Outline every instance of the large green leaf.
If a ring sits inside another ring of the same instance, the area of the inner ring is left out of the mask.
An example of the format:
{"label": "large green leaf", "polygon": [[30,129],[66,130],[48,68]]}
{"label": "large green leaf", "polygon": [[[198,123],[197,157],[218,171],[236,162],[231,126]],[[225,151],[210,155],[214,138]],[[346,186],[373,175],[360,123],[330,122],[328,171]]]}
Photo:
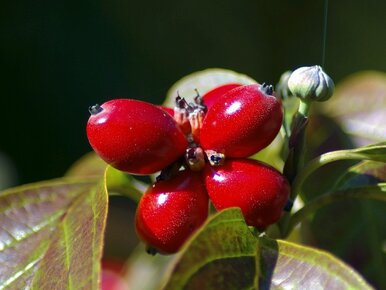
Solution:
{"label": "large green leaf", "polygon": [[185,246],[170,274],[168,282],[164,288],[169,290],[178,289],[270,289],[372,289],[355,271],[333,256],[325,252],[311,248],[302,246],[284,241],[270,239],[264,236],[256,237],[246,225],[239,209],[228,209],[213,216],[190,240]]}
{"label": "large green leaf", "polygon": [[263,237],[259,239],[258,250],[258,255],[260,259],[257,264],[260,271],[259,289],[327,289],[332,290],[337,289],[357,289],[359,290],[372,289],[355,271],[333,256],[325,252],[311,248],[280,240],[273,240]]}
{"label": "large green leaf", "polygon": [[331,100],[319,105],[323,108],[325,113],[339,121],[346,132],[351,135],[358,145],[363,145],[371,143],[380,142],[386,140],[386,72],[368,71],[358,73],[350,76],[336,87],[336,90]]}
{"label": "large green leaf", "polygon": [[230,209],[220,212],[209,219],[206,223],[185,246],[178,261],[170,274],[170,277],[164,289],[170,290],[177,289],[203,289],[207,290],[214,289],[254,289],[255,271],[256,239],[246,224],[240,210],[238,209]]}
{"label": "large green leaf", "polygon": [[[308,229],[312,234],[312,243],[333,253],[353,266],[359,271],[374,285],[380,289],[386,289],[386,254],[384,250],[384,242],[386,239],[385,223],[386,217],[386,202],[367,200],[346,200],[344,201],[332,204],[317,211],[312,220]],[[386,181],[386,164],[381,162],[365,161],[352,167],[341,177],[340,182],[336,185],[336,190],[350,191],[350,189],[359,193],[361,187],[369,186],[374,189],[374,185]],[[366,194],[365,188],[362,194]]]}
{"label": "large green leaf", "polygon": [[164,102],[165,106],[173,107],[175,99],[178,92],[182,98],[183,97],[189,101],[193,101],[193,97],[197,95],[196,90],[202,95],[214,88],[220,85],[229,83],[252,84],[257,82],[251,78],[247,76],[230,70],[218,68],[212,68],[201,71],[196,72],[189,75],[176,82],[169,90],[167,94],[166,100]]}
{"label": "large green leaf", "polygon": [[1,266],[0,277],[0,289],[97,289],[99,282],[99,261],[101,257],[106,216],[107,212],[107,194],[105,189],[104,182],[95,183],[95,181],[62,179],[31,184],[0,192],[0,255]]}

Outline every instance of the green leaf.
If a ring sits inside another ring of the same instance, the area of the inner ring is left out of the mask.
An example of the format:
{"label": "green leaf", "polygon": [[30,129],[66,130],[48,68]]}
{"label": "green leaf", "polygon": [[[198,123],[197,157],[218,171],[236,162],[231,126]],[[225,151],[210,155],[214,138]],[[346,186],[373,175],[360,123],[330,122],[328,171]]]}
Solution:
{"label": "green leaf", "polygon": [[294,197],[294,194],[301,194],[304,200],[306,200],[304,193],[301,192],[303,184],[310,175],[318,169],[323,166],[330,163],[341,160],[366,160],[379,161],[386,162],[386,142],[381,142],[383,143],[374,144],[363,147],[347,150],[341,150],[329,152],[321,155],[313,159],[307,163],[304,167],[298,174],[295,179],[293,183],[292,190],[292,197]]}
{"label": "green leaf", "polygon": [[[378,289],[386,289],[386,254],[384,250],[384,242],[386,239],[386,232],[384,226],[386,218],[386,202],[370,200],[345,200],[344,202],[334,203],[317,211],[311,222],[310,226],[307,230],[311,231],[312,243],[331,252],[352,265],[359,271]],[[356,191],[360,194],[360,189],[368,186],[368,188],[375,188],[378,183],[386,181],[386,163],[364,161],[352,167],[340,178],[340,182],[336,185],[336,190]],[[362,194],[367,194],[364,189]],[[384,197],[386,193],[383,192]]]}
{"label": "green leaf", "polygon": [[255,271],[256,239],[246,224],[240,210],[235,208],[222,211],[209,219],[205,224],[190,240],[183,249],[180,257],[176,263],[170,274],[169,279],[164,289],[172,290],[175,289],[203,289],[207,290],[214,289],[254,289]]}
{"label": "green leaf", "polygon": [[368,71],[358,73],[350,76],[336,87],[334,96],[327,102],[320,104],[324,112],[338,121],[344,129],[356,142],[357,146],[372,143],[384,141],[386,138],[386,72]]}
{"label": "green leaf", "polygon": [[357,289],[359,290],[372,289],[355,271],[333,256],[325,252],[308,247],[303,246],[280,240],[274,240],[263,237],[259,238],[258,249],[258,255],[260,258],[256,267],[260,269],[259,289],[327,289],[331,290],[338,289]]}
{"label": "green leaf", "polygon": [[96,184],[94,180],[73,180],[63,179],[36,183],[7,190],[0,193],[0,259],[1,263],[0,280],[0,289],[97,289],[99,282],[99,262],[102,252],[103,236],[107,211],[107,195],[103,182]]}
{"label": "green leaf", "polygon": [[336,185],[335,188],[343,189],[379,183],[386,181],[386,164],[381,162],[367,161],[363,161],[360,163],[355,165],[350,168],[341,176]]}
{"label": "green leaf", "polygon": [[[369,199],[381,201],[386,202],[386,183],[381,183],[371,186],[349,187],[345,189],[341,190],[336,190],[332,192],[321,195],[307,203],[303,208],[294,213],[290,219],[288,231],[290,232],[295,226],[307,217],[322,208],[333,203],[343,201],[350,199]],[[285,237],[288,233],[288,232],[284,234]]]}
{"label": "green leaf", "polygon": [[352,269],[328,253],[318,250],[283,241],[269,239],[263,236],[257,239],[246,225],[239,209],[230,209],[221,212],[212,217],[190,240],[185,246],[169,276],[169,279],[164,289],[247,289],[298,289],[372,289],[369,285]]}
{"label": "green leaf", "polygon": [[355,149],[350,150],[352,153],[359,154],[363,155],[363,159],[368,160],[386,162],[386,140],[385,142],[377,143],[378,144],[373,144]]}
{"label": "green leaf", "polygon": [[178,92],[180,96],[185,98],[188,102],[193,101],[193,97],[197,95],[195,88],[202,95],[214,88],[220,85],[229,83],[252,84],[257,83],[256,81],[246,75],[240,74],[230,70],[217,68],[213,68],[200,71],[196,72],[189,75],[176,82],[169,90],[167,94],[166,100],[164,102],[164,106],[174,107],[174,102]]}

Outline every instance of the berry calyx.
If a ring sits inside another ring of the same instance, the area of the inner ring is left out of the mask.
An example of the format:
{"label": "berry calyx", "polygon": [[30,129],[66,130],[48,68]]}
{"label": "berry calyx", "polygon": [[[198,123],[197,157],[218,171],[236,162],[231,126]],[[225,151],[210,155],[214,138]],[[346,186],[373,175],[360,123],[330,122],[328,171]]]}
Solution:
{"label": "berry calyx", "polygon": [[282,121],[281,103],[273,96],[267,93],[272,93],[272,86],[254,84],[250,85],[236,87],[217,99],[209,109],[204,119],[200,133],[200,143],[205,151],[212,150],[223,154],[228,158],[242,158],[247,157],[255,153],[269,145],[276,136],[280,129]]}
{"label": "berry calyx", "polygon": [[87,124],[87,135],[90,143],[94,150],[101,158],[114,167],[120,170],[135,174],[151,174],[161,170],[175,161],[183,155],[188,144],[186,138],[179,128],[173,117],[156,106],[142,101],[127,99],[115,99],[102,104],[101,106],[97,105],[90,107],[91,115]]}
{"label": "berry calyx", "polygon": [[283,209],[288,200],[290,188],[286,179],[280,172],[268,165],[254,160],[240,159],[226,160],[222,166],[214,167],[206,166],[204,171],[205,183],[208,194],[215,208],[220,210],[232,207],[238,207],[242,210],[245,220],[248,225],[256,227],[261,230],[278,221],[282,214]]}
{"label": "berry calyx", "polygon": [[166,254],[176,253],[182,245],[188,238],[206,219],[208,215],[208,197],[200,174],[187,170],[180,172],[170,180],[162,180],[157,182],[145,192],[141,199],[136,212],[136,229],[139,236],[147,245],[161,253]]}

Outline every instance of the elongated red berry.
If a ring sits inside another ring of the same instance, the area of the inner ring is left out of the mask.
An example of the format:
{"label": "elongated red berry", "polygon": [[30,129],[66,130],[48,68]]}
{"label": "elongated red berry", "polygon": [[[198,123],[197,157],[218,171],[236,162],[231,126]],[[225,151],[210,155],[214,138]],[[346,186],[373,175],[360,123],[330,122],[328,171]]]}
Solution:
{"label": "elongated red berry", "polygon": [[138,206],[136,214],[136,229],[139,236],[146,244],[160,252],[166,254],[175,253],[192,233],[206,220],[208,213],[208,198],[202,178],[200,174],[186,170],[169,180],[156,182],[142,197]]}
{"label": "elongated red berry", "polygon": [[289,196],[289,185],[285,177],[277,170],[263,163],[254,160],[242,159],[226,160],[224,165],[216,167],[206,166],[204,173],[207,192],[213,204],[217,210],[233,207],[239,207],[242,211],[247,224],[258,228],[263,229],[279,220]]}
{"label": "elongated red berry", "polygon": [[160,105],[158,106],[156,106],[166,112],[173,117],[174,115],[174,109],[172,108]]}
{"label": "elongated red berry", "polygon": [[114,167],[123,171],[135,174],[149,174],[154,173],[166,167],[184,154],[187,146],[187,141],[172,116],[162,110],[154,105],[142,101],[129,99],[116,99],[107,102],[100,106],[97,105],[90,108],[91,115],[87,124],[87,135],[90,143],[94,150],[101,158]]}
{"label": "elongated red berry", "polygon": [[203,100],[205,105],[208,109],[212,107],[212,106],[216,101],[217,99],[229,91],[237,87],[242,86],[241,84],[235,83],[228,83],[230,84],[225,84],[217,87],[209,91],[203,95]]}
{"label": "elongated red berry", "polygon": [[200,143],[205,150],[213,150],[217,152],[225,154],[226,157],[238,158],[247,157],[259,151],[271,143],[279,131],[282,123],[282,112],[280,103],[272,94],[272,90],[269,86],[256,84],[237,87],[229,91],[221,97],[220,96],[208,111],[204,119],[200,134]]}

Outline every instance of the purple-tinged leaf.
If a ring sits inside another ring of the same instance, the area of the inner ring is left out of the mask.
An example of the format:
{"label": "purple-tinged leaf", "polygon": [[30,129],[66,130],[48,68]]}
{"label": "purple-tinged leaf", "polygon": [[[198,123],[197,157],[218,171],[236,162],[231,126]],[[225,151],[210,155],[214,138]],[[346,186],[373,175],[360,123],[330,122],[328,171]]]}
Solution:
{"label": "purple-tinged leaf", "polygon": [[103,184],[92,181],[69,180],[63,179],[32,184],[7,190],[0,193],[0,289],[96,289],[99,284],[99,261],[101,257],[106,216],[107,212],[107,194]]}
{"label": "purple-tinged leaf", "polygon": [[263,237],[259,239],[258,250],[258,255],[260,259],[257,266],[261,273],[261,277],[259,281],[259,289],[269,289],[273,290],[280,289],[327,289],[331,290],[350,289],[356,289],[361,290],[372,289],[362,277],[357,274],[354,270],[330,254],[326,252],[281,240],[273,240]]}

